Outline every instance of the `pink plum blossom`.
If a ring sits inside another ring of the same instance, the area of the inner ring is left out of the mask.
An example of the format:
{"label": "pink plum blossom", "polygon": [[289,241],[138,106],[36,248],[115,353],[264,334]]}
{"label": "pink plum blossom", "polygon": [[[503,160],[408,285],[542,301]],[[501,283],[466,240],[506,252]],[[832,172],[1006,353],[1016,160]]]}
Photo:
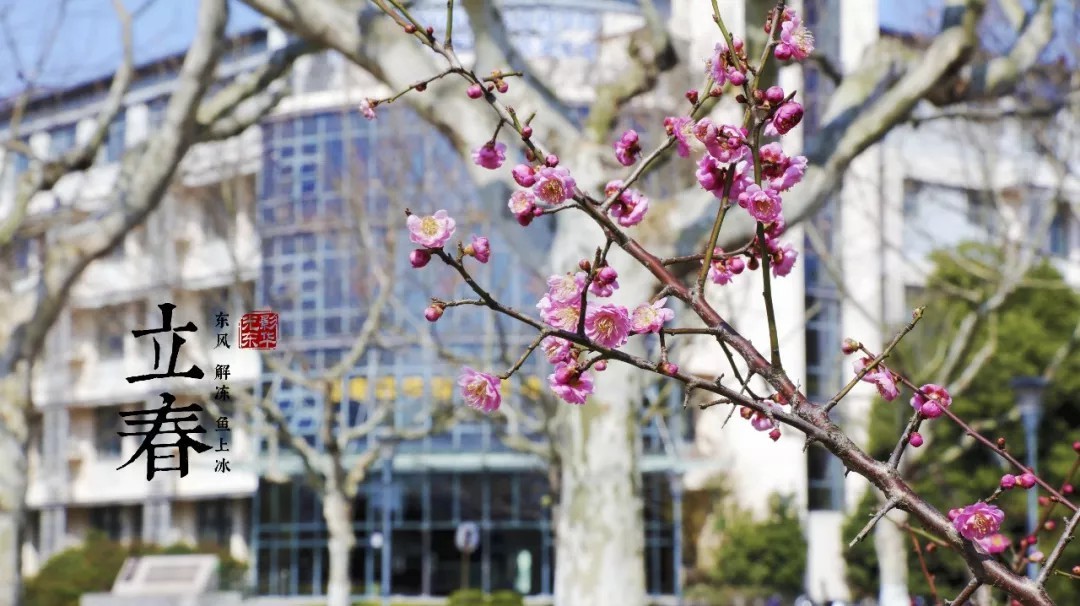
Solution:
{"label": "pink plum blossom", "polygon": [[695,123],[693,119],[683,116],[677,117],[669,117],[665,118],[664,123],[665,129],[668,134],[675,137],[677,142],[677,152],[680,157],[685,157],[689,156],[691,151],[697,152],[703,150],[704,146],[693,135],[693,130]]}
{"label": "pink plum blossom", "polygon": [[[865,374],[862,381],[874,384],[877,388],[882,398],[888,401],[892,401],[900,394],[897,386],[898,376],[882,364],[878,364],[874,370]],[[857,373],[861,371],[874,360],[868,357],[862,357],[854,363],[854,369]]]}
{"label": "pink plum blossom", "polygon": [[651,305],[647,303],[642,304],[633,310],[631,317],[631,325],[634,332],[639,334],[659,332],[665,322],[672,320],[674,316],[674,311],[665,307],[667,297],[660,299]]}
{"label": "pink plum blossom", "polygon": [[1006,550],[1011,543],[1010,539],[999,533],[977,539],[973,542],[979,550],[992,555],[1000,553]]}
{"label": "pink plum blossom", "polygon": [[473,235],[471,244],[465,246],[465,253],[476,258],[480,263],[487,263],[490,258],[490,244],[488,238],[480,236],[480,237]]}
{"label": "pink plum blossom", "polygon": [[934,384],[926,384],[921,387],[922,394],[917,392],[911,399],[910,403],[915,410],[919,412],[925,417],[933,419],[942,415],[944,409],[949,407],[952,402],[952,398],[944,387]]}
{"label": "pink plum blossom", "polygon": [[952,522],[957,531],[965,538],[969,540],[983,539],[998,532],[1005,515],[998,507],[982,502],[978,502],[962,509]]}
{"label": "pink plum blossom", "polygon": [[360,105],[360,110],[363,116],[368,120],[374,120],[376,117],[375,108],[375,104],[370,98],[365,98]]}
{"label": "pink plum blossom", "polygon": [[615,269],[609,266],[605,266],[598,270],[594,279],[590,286],[590,292],[599,297],[610,297],[619,286],[617,279],[618,275]]}
{"label": "pink plum blossom", "polygon": [[501,403],[500,382],[498,378],[490,374],[479,372],[465,366],[457,384],[461,387],[461,392],[468,406],[488,414],[498,409]]}
{"label": "pink plum blossom", "polygon": [[441,248],[453,235],[456,223],[448,214],[446,210],[439,210],[434,215],[421,217],[411,213],[407,219],[407,224],[410,234],[410,240],[414,243],[427,248]]}
{"label": "pink plum blossom", "polygon": [[552,205],[559,204],[571,198],[574,194],[576,183],[566,168],[549,166],[539,170],[533,190],[537,198]]}
{"label": "pink plum blossom", "polygon": [[[610,211],[620,225],[624,227],[629,227],[641,223],[649,207],[649,199],[635,189],[625,189],[611,205]],[[617,192],[623,184],[621,180],[615,180],[608,183],[605,187],[605,195],[610,196]]]}
{"label": "pink plum blossom", "polygon": [[552,336],[544,338],[541,342],[541,347],[550,363],[555,364],[572,360],[572,344],[567,340]]}
{"label": "pink plum blossom", "polygon": [[477,99],[483,96],[483,88],[478,84],[472,84],[467,88],[466,93],[469,98],[473,99]]}
{"label": "pink plum blossom", "polygon": [[505,155],[506,145],[502,143],[489,142],[473,151],[472,158],[476,165],[492,170],[500,168],[506,159]]}
{"label": "pink plum blossom", "polygon": [[779,42],[774,50],[774,56],[781,61],[792,59],[798,61],[805,60],[812,52],[814,48],[814,38],[811,32],[802,25],[802,21],[792,9],[788,8],[784,10]]}
{"label": "pink plum blossom", "polygon": [[594,385],[591,376],[586,372],[582,372],[572,363],[562,363],[555,367],[555,372],[548,377],[549,384],[553,391],[562,399],[571,404],[584,404],[587,398],[594,391]]}
{"label": "pink plum blossom", "polygon": [[529,190],[519,190],[512,193],[507,206],[522,225],[526,225],[531,221],[534,216],[534,210],[537,208],[534,194]]}
{"label": "pink plum blossom", "polygon": [[745,263],[740,256],[735,256],[727,258],[723,258],[724,250],[717,247],[714,251],[714,256],[712,263],[707,275],[715,284],[723,285],[731,282],[734,276],[740,274],[745,268]]}
{"label": "pink plum blossom", "polygon": [[773,190],[768,188],[763,189],[756,184],[751,184],[738,197],[739,205],[747,209],[754,218],[763,223],[770,223],[778,218],[782,210],[782,203],[779,194]]}
{"label": "pink plum blossom", "polygon": [[512,175],[516,183],[521,186],[527,188],[532,187],[535,183],[536,179],[533,167],[527,164],[519,164],[512,169]]}
{"label": "pink plum blossom", "polygon": [[786,191],[801,181],[806,171],[807,159],[803,156],[790,157],[785,154],[779,142],[772,142],[761,147],[759,152],[761,171],[763,180],[767,180],[769,187],[779,192]]}
{"label": "pink plum blossom", "polygon": [[[715,45],[712,57],[707,62],[707,75],[711,76],[716,86],[722,86],[729,81],[734,86],[740,86],[746,82],[746,76],[743,70],[732,64],[727,44],[724,42],[720,42]],[[742,51],[744,44],[740,38],[732,36],[734,47],[737,55]]]}
{"label": "pink plum blossom", "polygon": [[703,118],[694,127],[694,135],[703,144],[710,154],[720,163],[731,163],[744,157],[748,151],[746,140],[748,133],[746,129],[729,125],[717,126],[707,118]]}
{"label": "pink plum blossom", "polygon": [[628,311],[625,307],[607,304],[589,308],[586,313],[585,322],[586,335],[595,342],[605,347],[616,348],[626,343],[631,329],[631,322]]}
{"label": "pink plum blossom", "polygon": [[632,129],[624,132],[618,141],[615,142],[614,146],[616,158],[622,166],[630,166],[635,163],[641,152],[638,133]]}
{"label": "pink plum blossom", "polygon": [[781,246],[773,241],[771,246],[772,252],[770,260],[771,264],[771,270],[774,277],[778,277],[787,276],[793,268],[798,255],[790,243]]}
{"label": "pink plum blossom", "polygon": [[772,119],[766,126],[764,131],[767,136],[773,136],[784,135],[797,126],[803,117],[804,111],[802,105],[794,101],[789,101],[780,106],[773,115]]}
{"label": "pink plum blossom", "polygon": [[578,272],[575,274],[568,274],[550,276],[547,281],[548,289],[547,295],[553,301],[557,303],[580,303],[582,293],[588,275],[583,272]]}
{"label": "pink plum blossom", "polygon": [[556,328],[564,330],[573,331],[577,330],[580,317],[580,305],[578,302],[570,303],[565,303],[553,301],[548,294],[543,296],[536,306],[540,311],[541,317],[546,323]]}

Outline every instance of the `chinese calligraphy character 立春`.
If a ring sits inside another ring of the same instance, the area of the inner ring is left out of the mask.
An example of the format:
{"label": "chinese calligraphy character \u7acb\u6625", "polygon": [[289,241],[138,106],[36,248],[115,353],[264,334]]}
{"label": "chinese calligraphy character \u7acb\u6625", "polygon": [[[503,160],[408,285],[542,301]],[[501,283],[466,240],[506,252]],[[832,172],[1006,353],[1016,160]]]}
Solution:
{"label": "chinese calligraphy character \u7acb\u6625", "polygon": [[[158,306],[162,315],[162,328],[145,330],[133,330],[132,334],[137,338],[147,335],[160,333],[173,332],[171,351],[167,372],[158,374],[149,374],[127,377],[126,380],[130,383],[140,382],[157,378],[182,377],[197,379],[203,378],[203,371],[194,364],[188,371],[176,372],[176,365],[179,354],[180,348],[186,341],[176,333],[181,332],[196,332],[197,328],[193,323],[189,322],[182,327],[172,328],[172,315],[176,306],[171,303],[163,303]],[[155,357],[153,370],[157,370],[160,366],[161,348],[156,336],[153,340]]]}
{"label": "chinese calligraphy character \u7acb\u6625", "polygon": [[240,332],[240,348],[245,349],[267,350],[276,348],[278,337],[278,313],[269,311],[260,311],[244,314],[241,319]]}
{"label": "chinese calligraphy character \u7acb\u6625", "polygon": [[[121,436],[145,436],[143,442],[128,462],[116,469],[122,469],[133,462],[143,453],[147,453],[147,481],[152,480],[155,472],[178,470],[181,478],[188,474],[188,448],[194,449],[198,453],[209,451],[212,447],[192,438],[187,434],[198,433],[206,433],[206,430],[197,424],[198,418],[195,413],[204,410],[197,404],[191,404],[185,407],[173,408],[175,397],[168,393],[161,393],[164,405],[158,409],[123,412],[119,413],[121,417],[153,416],[148,420],[125,420],[124,423],[132,427],[149,425],[148,430],[129,432],[116,432]],[[179,459],[177,467],[157,467],[157,459],[172,459],[175,455]],[[177,441],[168,443],[155,443],[153,439],[164,434],[178,434]],[[158,449],[170,449],[177,448],[177,454],[160,455],[156,454]],[[180,422],[196,422],[196,427],[192,429],[181,428]],[[192,412],[187,416],[169,416],[175,413]],[[164,429],[167,423],[173,424],[173,429]]]}

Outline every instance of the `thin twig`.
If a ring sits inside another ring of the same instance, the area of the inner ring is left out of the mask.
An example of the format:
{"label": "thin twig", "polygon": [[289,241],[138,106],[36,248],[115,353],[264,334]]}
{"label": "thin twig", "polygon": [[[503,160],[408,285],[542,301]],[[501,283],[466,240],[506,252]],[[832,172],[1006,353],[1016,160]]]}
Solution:
{"label": "thin twig", "polygon": [[1039,585],[1044,585],[1050,573],[1062,555],[1067,544],[1072,541],[1078,522],[1080,522],[1080,511],[1077,511],[1068,522],[1057,544],[1046,560],[1040,573],[1035,582]]}

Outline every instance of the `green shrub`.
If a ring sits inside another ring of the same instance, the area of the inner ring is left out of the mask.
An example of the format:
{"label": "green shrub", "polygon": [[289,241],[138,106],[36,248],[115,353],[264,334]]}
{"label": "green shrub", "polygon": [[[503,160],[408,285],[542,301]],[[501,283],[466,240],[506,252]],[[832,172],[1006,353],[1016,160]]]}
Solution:
{"label": "green shrub", "polygon": [[494,591],[490,596],[488,606],[524,606],[524,600],[523,596],[515,591],[509,590]]}
{"label": "green shrub", "polygon": [[464,589],[453,592],[449,597],[448,602],[448,606],[487,606],[487,601],[482,590],[476,589]]}
{"label": "green shrub", "polygon": [[791,499],[773,495],[770,500],[770,515],[760,522],[745,512],[735,509],[720,518],[719,525],[723,537],[717,560],[717,569],[710,575],[713,584],[734,590],[745,597],[767,597],[778,593],[787,596],[798,595],[803,589],[806,562],[807,544]]}
{"label": "green shrub", "polygon": [[215,546],[191,547],[183,544],[166,547],[143,545],[135,545],[129,548],[109,539],[99,531],[91,531],[82,545],[61,552],[46,562],[37,575],[24,583],[25,606],[78,606],[80,596],[85,593],[106,592],[110,591],[126,558],[135,555],[181,555],[197,553],[212,553],[220,558],[219,578],[222,590],[234,590],[243,588],[246,565],[230,557],[228,553]]}

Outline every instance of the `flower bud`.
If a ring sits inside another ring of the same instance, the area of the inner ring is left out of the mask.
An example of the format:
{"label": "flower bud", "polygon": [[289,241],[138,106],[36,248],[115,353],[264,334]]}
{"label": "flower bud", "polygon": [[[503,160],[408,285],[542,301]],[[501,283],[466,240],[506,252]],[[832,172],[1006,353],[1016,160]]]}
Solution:
{"label": "flower bud", "polygon": [[417,92],[421,92],[425,91],[427,87],[426,83],[420,82],[422,83],[419,83],[414,87]]}
{"label": "flower bud", "polygon": [[421,249],[411,251],[409,257],[411,266],[414,268],[421,268],[427,265],[430,260],[431,256],[428,251]]}
{"label": "flower bud", "polygon": [[426,319],[430,322],[435,322],[442,316],[444,311],[444,307],[440,305],[434,304],[425,309],[424,315]]}
{"label": "flower bud", "polygon": [[544,209],[540,207],[537,206],[532,209],[532,213],[534,217],[538,217],[543,215]]}
{"label": "flower bud", "polygon": [[1075,441],[1072,446],[1073,450],[1078,453],[1080,453],[1080,441]]}
{"label": "flower bud", "polygon": [[499,93],[503,94],[508,91],[508,85],[506,81],[502,79],[498,79],[496,82],[496,88]]}
{"label": "flower bud", "polygon": [[1056,528],[1056,522],[1053,520],[1049,520],[1044,523],[1043,527],[1046,531],[1051,532]]}
{"label": "flower bud", "polygon": [[526,160],[529,162],[535,162],[536,160],[536,156],[534,152],[530,149],[526,149],[525,152]]}
{"label": "flower bud", "polygon": [[552,167],[552,168],[556,167],[559,163],[559,159],[557,155],[553,154],[548,154],[545,158],[545,163],[548,167]]}
{"label": "flower bud", "polygon": [[669,362],[665,362],[660,365],[659,370],[663,373],[669,375],[674,375],[678,373],[679,368],[676,364]]}
{"label": "flower bud", "polygon": [[521,135],[523,140],[529,140],[533,133],[533,130],[531,126],[526,125],[522,128]]}
{"label": "flower bud", "polygon": [[524,227],[530,225],[534,217],[531,213],[524,213],[516,216],[516,219],[519,224]]}
{"label": "flower bud", "polygon": [[405,25],[404,30],[407,34],[414,34],[417,30],[416,26],[410,23]]}
{"label": "flower bud", "polygon": [[1031,562],[1036,563],[1041,562],[1046,556],[1040,551],[1036,551],[1031,554],[1028,558]]}
{"label": "flower bud", "polygon": [[859,350],[861,346],[859,342],[853,339],[849,338],[844,338],[841,349],[845,355],[849,355]]}
{"label": "flower bud", "polygon": [[434,30],[432,26],[427,26],[425,30],[428,36],[431,37],[433,36]]}
{"label": "flower bud", "polygon": [[746,96],[740,93],[736,97],[736,101],[739,103],[746,103]]}
{"label": "flower bud", "polygon": [[924,440],[920,433],[916,432],[912,432],[909,439],[910,446],[917,448],[923,445]]}
{"label": "flower bud", "polygon": [[784,98],[784,92],[782,88],[778,86],[771,86],[765,91],[764,95],[765,99],[774,104],[781,102]]}
{"label": "flower bud", "polygon": [[996,443],[998,448],[1002,450],[1006,449],[1006,441],[1004,437],[998,437]]}
{"label": "flower bud", "polygon": [[778,441],[781,436],[781,432],[780,432],[779,428],[774,428],[768,433],[769,438],[773,441]]}
{"label": "flower bud", "polygon": [[591,264],[589,260],[584,258],[579,261],[578,266],[582,271],[589,272],[591,268]]}
{"label": "flower bud", "polygon": [[740,407],[740,416],[748,421],[752,417],[754,413],[753,409],[746,407]]}
{"label": "flower bud", "polygon": [[1036,481],[1035,476],[1028,472],[1026,472],[1017,477],[1017,482],[1021,487],[1025,489],[1029,489],[1035,485]]}
{"label": "flower bud", "polygon": [[1073,575],[1075,575],[1080,576],[1080,565],[1078,565],[1073,567],[1071,571]]}
{"label": "flower bud", "polygon": [[1037,500],[1039,506],[1044,507],[1048,506],[1050,502],[1049,498],[1045,496],[1039,496]]}
{"label": "flower bud", "polygon": [[1025,538],[1027,545],[1032,546],[1036,544],[1037,542],[1037,537],[1033,535],[1030,535]]}
{"label": "flower bud", "polygon": [[1016,485],[1017,481],[1016,477],[1010,474],[1006,474],[1001,477],[1000,483],[1000,487],[1005,490],[1012,489]]}
{"label": "flower bud", "polygon": [[606,370],[607,366],[607,362],[605,360],[601,360],[597,362],[592,366],[599,372]]}
{"label": "flower bud", "polygon": [[936,548],[937,547],[936,543],[930,542],[928,542],[925,547],[925,551],[928,553],[932,553]]}
{"label": "flower bud", "polygon": [[483,96],[483,90],[479,84],[473,84],[468,87],[466,91],[467,96],[472,99],[477,99]]}
{"label": "flower bud", "polygon": [[526,164],[519,164],[512,169],[512,176],[516,183],[522,187],[532,187],[535,183],[536,180],[534,171],[532,167]]}
{"label": "flower bud", "polygon": [[755,102],[760,104],[761,102],[765,100],[765,93],[759,89],[755,89],[752,93],[752,96]]}
{"label": "flower bud", "polygon": [[1074,492],[1074,488],[1072,484],[1067,483],[1063,485],[1061,493],[1066,494],[1066,495],[1071,494]]}
{"label": "flower bud", "polygon": [[603,266],[597,273],[597,280],[604,284],[609,284],[613,282],[617,279],[618,275],[615,269],[609,266]]}
{"label": "flower bud", "polygon": [[710,97],[717,98],[721,97],[723,93],[723,89],[720,87],[713,87],[709,92]]}
{"label": "flower bud", "polygon": [[686,99],[692,104],[696,104],[699,99],[699,92],[695,89],[689,89],[685,94]]}

